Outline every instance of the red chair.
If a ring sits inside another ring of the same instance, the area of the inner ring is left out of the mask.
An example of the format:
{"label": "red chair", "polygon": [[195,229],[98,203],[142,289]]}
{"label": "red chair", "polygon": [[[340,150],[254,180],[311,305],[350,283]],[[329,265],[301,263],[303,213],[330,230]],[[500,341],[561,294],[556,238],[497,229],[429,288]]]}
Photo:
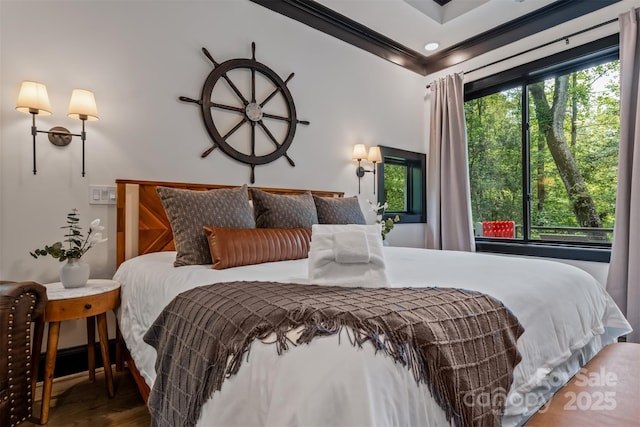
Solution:
{"label": "red chair", "polygon": [[485,237],[511,238],[515,238],[515,221],[482,221],[482,235]]}

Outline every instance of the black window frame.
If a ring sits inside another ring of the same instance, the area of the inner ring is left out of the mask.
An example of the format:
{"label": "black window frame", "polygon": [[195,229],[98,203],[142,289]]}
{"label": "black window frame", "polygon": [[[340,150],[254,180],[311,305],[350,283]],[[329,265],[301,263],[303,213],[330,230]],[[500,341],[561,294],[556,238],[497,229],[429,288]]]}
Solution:
{"label": "black window frame", "polygon": [[387,210],[384,215],[384,219],[396,217],[396,215],[400,218],[399,223],[426,223],[426,154],[385,146],[379,146],[382,158],[382,163],[376,164],[377,184],[378,190],[377,201],[382,205],[386,200],[386,196],[384,188],[384,163],[400,165],[407,167],[406,192],[407,196],[407,211],[398,212]]}
{"label": "black window frame", "polygon": [[[544,58],[465,84],[465,102],[516,87],[522,87],[524,98],[527,85],[560,75],[619,59],[619,34],[614,34],[551,56]],[[498,238],[476,237],[476,251],[577,260],[600,262],[609,262],[611,254],[611,243],[571,242],[551,242],[535,240],[527,240],[525,232],[522,240]],[[523,210],[524,226],[529,227],[530,204],[528,187],[530,180],[530,174],[527,153],[529,149],[527,116],[523,114],[523,146],[522,163],[523,195]],[[523,106],[527,104],[523,101]]]}

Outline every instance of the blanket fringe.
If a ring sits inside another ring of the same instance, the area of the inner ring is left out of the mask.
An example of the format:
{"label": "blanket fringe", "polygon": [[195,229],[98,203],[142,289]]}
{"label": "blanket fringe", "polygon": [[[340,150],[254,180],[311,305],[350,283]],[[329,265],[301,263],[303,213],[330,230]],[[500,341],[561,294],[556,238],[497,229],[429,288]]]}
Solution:
{"label": "blanket fringe", "polygon": [[[257,339],[261,341],[272,334],[276,337],[274,341],[264,343],[275,345],[278,356],[287,351],[290,345],[309,344],[314,338],[340,334],[344,329],[352,346],[360,348],[367,342],[372,344],[376,353],[380,352],[392,358],[395,363],[399,363],[411,371],[416,382],[425,384],[438,404],[444,409],[448,421],[453,420],[455,425],[462,426],[463,422],[460,414],[456,413],[448,403],[446,396],[437,391],[444,389],[445,379],[434,370],[430,370],[423,355],[416,346],[413,339],[407,331],[392,333],[387,333],[380,325],[361,322],[354,318],[348,319],[340,317],[330,319],[319,316],[316,312],[311,318],[305,316],[304,310],[298,310],[289,320],[297,320],[285,325],[280,325],[275,329],[267,324],[257,325],[252,332],[247,335],[242,343],[234,348],[227,348],[220,346],[217,360],[227,360],[226,368],[221,370],[219,364],[212,367],[211,374],[213,389],[220,391],[224,379],[238,372],[245,356],[247,361],[252,342]],[[298,338],[295,342],[289,337],[289,333],[302,326],[303,328]],[[430,345],[432,352],[437,352],[437,345]]]}

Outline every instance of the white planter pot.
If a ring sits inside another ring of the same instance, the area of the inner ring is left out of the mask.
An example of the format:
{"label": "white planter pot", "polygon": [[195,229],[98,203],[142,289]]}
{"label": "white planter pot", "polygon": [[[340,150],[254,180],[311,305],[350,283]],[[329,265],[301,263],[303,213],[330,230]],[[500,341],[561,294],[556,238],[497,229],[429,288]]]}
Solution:
{"label": "white planter pot", "polygon": [[90,265],[81,261],[81,260],[73,258],[69,258],[67,262],[60,269],[60,280],[65,288],[75,288],[85,286],[89,278],[90,272]]}

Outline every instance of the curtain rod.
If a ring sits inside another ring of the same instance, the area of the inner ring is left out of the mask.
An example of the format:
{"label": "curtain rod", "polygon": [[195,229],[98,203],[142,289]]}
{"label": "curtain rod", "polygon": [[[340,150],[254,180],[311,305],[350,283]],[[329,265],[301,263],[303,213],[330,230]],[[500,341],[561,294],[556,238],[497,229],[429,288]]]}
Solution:
{"label": "curtain rod", "polygon": [[[569,45],[569,38],[582,34],[607,25],[618,21],[618,17],[610,20],[576,32],[570,34],[545,43],[535,47],[526,50],[495,61],[478,67],[470,70],[464,73],[467,74],[472,73],[491,66],[534,51],[548,46],[561,41],[565,41]],[[427,84],[426,89],[430,88],[431,84]]]}

